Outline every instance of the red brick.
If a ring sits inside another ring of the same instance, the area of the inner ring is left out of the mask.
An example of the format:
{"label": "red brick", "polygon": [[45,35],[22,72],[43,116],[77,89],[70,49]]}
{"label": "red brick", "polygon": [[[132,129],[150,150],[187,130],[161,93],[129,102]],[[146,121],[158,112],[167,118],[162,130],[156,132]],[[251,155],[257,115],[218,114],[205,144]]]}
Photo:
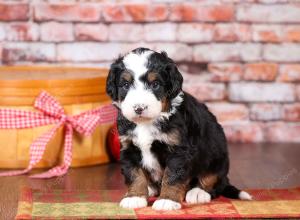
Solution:
{"label": "red brick", "polygon": [[197,82],[185,82],[184,85],[184,90],[196,97],[198,100],[203,101],[221,100],[225,99],[226,92],[225,89],[225,85],[223,84],[211,83],[203,82],[199,82],[195,81]]}
{"label": "red brick", "polygon": [[243,73],[242,66],[242,65],[235,63],[210,63],[208,66],[208,70],[212,75],[211,80],[214,81],[226,82],[231,81],[239,81],[241,78]]}
{"label": "red brick", "polygon": [[249,64],[246,64],[245,67],[244,79],[246,80],[263,81],[271,81],[275,80],[276,77],[278,72],[278,64],[272,63],[253,63]]}
{"label": "red brick", "polygon": [[252,28],[253,34],[252,32],[252,37],[254,41],[261,42],[277,43],[280,42],[300,42],[300,26],[298,25],[253,25]]}
{"label": "red brick", "polygon": [[74,39],[73,32],[73,28],[72,24],[66,23],[46,22],[48,23],[45,23],[41,24],[40,28],[41,34],[41,39],[42,41],[53,42],[60,42],[73,41]]}
{"label": "red brick", "polygon": [[29,19],[29,5],[25,3],[5,3],[0,2],[0,21],[24,21]]}
{"label": "red brick", "polygon": [[129,17],[124,9],[121,5],[106,5],[103,10],[103,14],[105,21],[114,22],[116,22],[129,21]]}
{"label": "red brick", "polygon": [[253,61],[260,60],[261,58],[261,45],[257,44],[248,43],[244,44],[231,44],[219,43],[217,44],[211,44],[197,45],[194,47],[193,56],[194,61],[199,62],[204,62],[225,61]]}
{"label": "red brick", "polygon": [[37,41],[39,38],[39,28],[37,24],[31,23],[8,23],[6,27],[6,40],[11,41]]}
{"label": "red brick", "polygon": [[282,65],[280,68],[280,74],[278,78],[279,81],[286,82],[300,82],[300,64],[291,64],[289,65]]}
{"label": "red brick", "polygon": [[132,20],[133,21],[139,22],[147,20],[146,19],[146,17],[147,5],[143,4],[128,4],[123,6],[125,10],[129,16]]}
{"label": "red brick", "polygon": [[153,21],[151,22],[158,21],[163,21],[167,20],[167,19],[169,15],[169,8],[167,8],[167,6],[163,4],[160,4],[156,5],[152,6],[154,7],[150,7],[150,11],[148,12],[147,21]]}
{"label": "red brick", "polygon": [[277,104],[261,103],[263,104],[255,104],[251,105],[250,112],[250,119],[256,121],[265,121],[278,120],[282,119],[283,115],[283,113],[281,105]]}
{"label": "red brick", "polygon": [[171,12],[170,19],[174,21],[229,21],[233,20],[234,16],[234,7],[231,5],[205,5],[194,3],[177,3],[179,4],[174,4],[171,9]]}
{"label": "red brick", "polygon": [[195,5],[193,4],[181,3],[183,4],[177,4],[172,6],[171,12],[170,19],[174,21],[196,21],[197,19],[197,10]]}
{"label": "red brick", "polygon": [[39,21],[47,21],[51,20],[62,21],[73,21],[88,22],[92,22],[99,21],[101,13],[99,5],[95,4],[84,3],[78,4],[72,3],[68,3],[64,2],[66,3],[39,3],[35,5],[34,6],[34,20]]}
{"label": "red brick", "polygon": [[288,104],[284,105],[283,110],[284,108],[284,120],[289,121],[300,121],[300,104],[298,103],[294,104]]}
{"label": "red brick", "polygon": [[253,36],[253,40],[259,42],[278,42],[282,41],[283,36],[282,35],[283,30],[282,26],[276,25],[253,25],[252,28]]}
{"label": "red brick", "polygon": [[229,85],[229,99],[232,101],[237,102],[235,101],[242,102],[291,102],[295,101],[295,86],[291,84],[283,83],[244,83],[233,83]]}
{"label": "red brick", "polygon": [[251,4],[241,4],[237,7],[237,11],[236,16],[238,21],[257,22],[275,22],[279,23],[294,22],[300,22],[300,9],[299,5],[295,4],[281,4],[273,5]]}
{"label": "red brick", "polygon": [[246,122],[241,122],[223,123],[223,127],[228,141],[231,142],[245,143],[260,142],[264,141],[263,127],[262,124],[258,123],[250,122],[244,121]]}
{"label": "red brick", "polygon": [[176,35],[177,25],[173,23],[157,23],[153,24],[147,24],[146,23],[144,32],[145,38],[145,40],[149,42],[158,41],[176,41]]}
{"label": "red brick", "polygon": [[147,4],[143,5],[135,4],[127,4],[124,6],[127,12],[132,19],[132,21],[150,21],[154,22],[159,21],[163,21],[167,20],[168,14],[169,13],[168,10],[167,6],[164,4]]}
{"label": "red brick", "polygon": [[108,38],[108,28],[106,25],[102,24],[78,24],[76,25],[75,26],[75,39],[81,41],[106,41]]}
{"label": "red brick", "polygon": [[117,3],[119,4],[111,4],[107,5],[104,7],[103,16],[105,20],[105,21],[112,22],[128,22],[132,21],[136,22],[155,21],[163,21],[167,19],[168,15],[168,11],[166,5],[162,4],[150,4],[152,5],[145,3],[135,3],[121,4]]}
{"label": "red brick", "polygon": [[51,62],[55,60],[55,46],[54,44],[42,43],[19,43],[13,42],[15,43],[6,43],[3,47],[3,62],[7,64],[13,63],[15,62],[22,61],[41,62],[39,61]]}
{"label": "red brick", "polygon": [[300,25],[294,25],[292,26],[288,26],[284,28],[283,41],[292,42],[300,42]]}
{"label": "red brick", "polygon": [[192,59],[192,48],[187,45],[178,43],[154,43],[153,45],[153,49],[157,51],[166,51],[169,57],[178,62],[185,61],[191,61]]}
{"label": "red brick", "polygon": [[216,41],[229,42],[240,41],[244,42],[246,41],[250,41],[251,39],[251,29],[249,25],[243,24],[218,24],[215,26],[214,39]]}
{"label": "red brick", "polygon": [[286,43],[284,44],[270,44],[264,45],[263,52],[263,58],[268,61],[287,62],[299,62],[300,60],[300,45],[295,43],[294,44],[290,43]]}
{"label": "red brick", "polygon": [[247,120],[249,114],[248,109],[246,106],[246,105],[241,104],[221,103],[207,103],[208,107],[217,118],[219,122],[232,121]]}
{"label": "red brick", "polygon": [[190,43],[205,42],[212,41],[214,32],[214,26],[210,24],[192,23],[180,23],[178,29],[178,37],[177,37],[179,41],[184,42]]}
{"label": "red brick", "polygon": [[265,130],[265,135],[266,141],[271,142],[295,142],[299,143],[300,141],[300,123],[294,123],[278,122],[274,122],[272,123],[268,123],[265,127],[264,132]]}

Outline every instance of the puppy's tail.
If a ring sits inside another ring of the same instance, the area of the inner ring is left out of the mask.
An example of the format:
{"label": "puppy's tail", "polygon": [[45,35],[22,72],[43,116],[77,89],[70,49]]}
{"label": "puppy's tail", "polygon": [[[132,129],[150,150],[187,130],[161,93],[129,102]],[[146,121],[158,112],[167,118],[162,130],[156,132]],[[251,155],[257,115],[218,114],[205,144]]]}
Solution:
{"label": "puppy's tail", "polygon": [[238,189],[234,186],[229,183],[228,186],[227,184],[221,194],[222,195],[225,197],[235,199],[248,200],[252,200],[252,196],[248,193],[244,191],[242,191]]}

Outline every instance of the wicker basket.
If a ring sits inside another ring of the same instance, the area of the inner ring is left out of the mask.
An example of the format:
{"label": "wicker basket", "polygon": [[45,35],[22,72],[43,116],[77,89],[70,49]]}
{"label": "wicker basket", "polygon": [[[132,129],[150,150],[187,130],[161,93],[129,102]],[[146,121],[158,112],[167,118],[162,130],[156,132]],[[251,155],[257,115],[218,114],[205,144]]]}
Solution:
{"label": "wicker basket", "polygon": [[[73,115],[110,103],[109,99],[105,94],[105,81],[107,73],[107,69],[91,68],[51,67],[16,67],[0,67],[0,108],[9,108],[36,111],[33,106],[35,99],[43,89],[56,98],[61,104],[68,115]],[[29,160],[29,148],[31,143],[39,136],[53,126],[49,125],[30,129],[0,129],[0,168],[23,168],[27,167]],[[108,162],[109,158],[106,149],[106,137],[111,124],[99,125],[91,137],[83,137],[75,132],[73,139],[73,157],[71,166],[74,167],[98,164]],[[39,168],[51,167],[59,163],[62,159],[63,139],[63,128],[61,128],[47,146],[42,160],[35,166]]]}

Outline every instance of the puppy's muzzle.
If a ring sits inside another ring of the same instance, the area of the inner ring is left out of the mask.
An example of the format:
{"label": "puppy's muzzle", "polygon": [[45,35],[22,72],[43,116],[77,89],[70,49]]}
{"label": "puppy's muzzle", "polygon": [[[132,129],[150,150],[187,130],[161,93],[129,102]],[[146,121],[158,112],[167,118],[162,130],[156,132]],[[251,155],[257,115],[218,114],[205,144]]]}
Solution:
{"label": "puppy's muzzle", "polygon": [[149,107],[143,104],[135,104],[137,105],[133,105],[135,106],[133,107],[136,114],[138,115],[142,115],[142,113]]}

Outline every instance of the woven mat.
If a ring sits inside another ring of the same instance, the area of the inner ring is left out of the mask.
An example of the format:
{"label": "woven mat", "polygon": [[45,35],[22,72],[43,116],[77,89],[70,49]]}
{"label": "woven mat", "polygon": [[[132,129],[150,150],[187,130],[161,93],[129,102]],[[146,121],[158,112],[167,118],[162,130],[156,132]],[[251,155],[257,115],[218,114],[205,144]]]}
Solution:
{"label": "woven mat", "polygon": [[[46,191],[42,191],[25,188],[22,191],[18,206],[18,211],[16,219],[138,219],[160,219],[175,218],[180,219],[203,218],[286,218],[300,218],[300,188],[288,189],[256,190],[248,190],[254,197],[255,201],[248,201],[232,200],[221,197],[207,204],[193,205],[184,204],[183,209],[174,211],[155,211],[150,207],[132,210],[120,208],[118,204],[123,195],[124,191],[118,190],[96,190],[74,191],[62,191],[58,190]],[[155,200],[152,197],[150,204]]]}

